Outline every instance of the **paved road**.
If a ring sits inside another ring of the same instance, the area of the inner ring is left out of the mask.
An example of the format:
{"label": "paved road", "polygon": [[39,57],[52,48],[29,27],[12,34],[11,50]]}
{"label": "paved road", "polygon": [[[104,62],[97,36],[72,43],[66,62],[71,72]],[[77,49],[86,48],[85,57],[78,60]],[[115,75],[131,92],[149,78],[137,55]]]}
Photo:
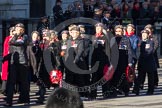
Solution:
{"label": "paved road", "polygon": [[[149,95],[151,96],[146,95],[147,85],[147,81],[146,81],[144,89],[140,92],[140,96],[135,96],[135,95],[130,93],[130,95],[129,97],[125,97],[122,95],[118,96],[120,97],[108,99],[104,100],[100,99],[96,101],[84,101],[84,104],[85,108],[149,108],[162,108],[162,69],[160,69],[159,72],[159,76],[160,82],[158,87],[155,91],[154,95]],[[38,89],[36,85],[32,84],[31,87],[30,99],[31,101],[30,106],[23,106],[22,104],[18,104],[16,103],[18,96],[18,94],[17,93],[14,97],[14,103],[13,108],[44,108],[45,106],[45,104],[43,105],[36,104],[35,101],[37,100],[37,96],[34,94],[36,93]],[[3,101],[4,96],[2,95],[0,95],[0,108],[4,106],[2,106],[4,103],[4,99]],[[51,90],[47,90],[46,96],[46,100],[49,94],[50,94],[52,90],[50,89]]]}

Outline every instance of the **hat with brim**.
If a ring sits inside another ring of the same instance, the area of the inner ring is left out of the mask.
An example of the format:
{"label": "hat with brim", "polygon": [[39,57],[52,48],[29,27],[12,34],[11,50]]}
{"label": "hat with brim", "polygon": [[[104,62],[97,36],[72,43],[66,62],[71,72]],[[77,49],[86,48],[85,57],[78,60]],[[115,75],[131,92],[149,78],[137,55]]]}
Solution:
{"label": "hat with brim", "polygon": [[144,33],[150,34],[149,33],[149,31],[147,30],[143,30],[142,29],[141,34]]}
{"label": "hat with brim", "polygon": [[136,27],[132,24],[128,24],[127,27],[129,26],[133,28],[134,28]]}
{"label": "hat with brim", "polygon": [[76,31],[80,31],[80,28],[78,27],[74,27],[70,30],[72,31],[75,30]]}
{"label": "hat with brim", "polygon": [[65,30],[61,32],[61,36],[63,34],[67,34],[70,33],[66,30]]}
{"label": "hat with brim", "polygon": [[105,26],[101,23],[98,23],[94,26],[97,27],[102,27]]}
{"label": "hat with brim", "polygon": [[24,24],[20,23],[19,23],[14,26],[17,27],[25,28]]}
{"label": "hat with brim", "polygon": [[48,16],[45,16],[41,17],[42,21],[44,19],[48,19]]}
{"label": "hat with brim", "polygon": [[114,30],[119,29],[117,28],[123,29],[123,26],[121,25],[116,25],[114,28]]}

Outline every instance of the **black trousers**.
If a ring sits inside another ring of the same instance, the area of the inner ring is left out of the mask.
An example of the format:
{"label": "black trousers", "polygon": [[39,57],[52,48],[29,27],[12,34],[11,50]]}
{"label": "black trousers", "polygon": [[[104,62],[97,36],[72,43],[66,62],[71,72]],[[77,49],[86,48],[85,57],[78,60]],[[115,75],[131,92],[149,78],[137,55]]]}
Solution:
{"label": "black trousers", "polygon": [[[115,72],[111,81],[110,80],[111,84],[111,88],[115,88],[114,91],[115,93],[117,89],[121,90],[126,94],[130,93],[129,92],[129,87],[130,89],[129,83],[126,78],[126,77],[125,73],[126,67],[127,66],[123,66],[122,68],[120,67],[121,68],[117,68]],[[125,68],[124,68],[123,67],[125,67]]]}
{"label": "black trousers", "polygon": [[[86,86],[90,85],[90,76],[88,73],[87,75],[83,74],[77,74],[70,71],[67,71],[66,69],[65,82],[74,86],[85,88],[83,87]],[[83,96],[87,97],[88,95],[88,91],[84,91],[80,90],[82,91],[78,91],[80,95],[80,96],[85,97]]]}
{"label": "black trousers", "polygon": [[[154,85],[157,86],[158,86],[159,79],[158,76],[158,71],[156,71],[158,70],[154,71]],[[144,85],[145,80],[146,76],[146,71],[144,74],[143,72],[143,76],[142,80],[141,85]]]}
{"label": "black trousers", "polygon": [[[94,73],[92,75],[91,82],[91,92],[90,90],[91,93],[90,94],[91,98],[96,98],[97,96],[97,88],[98,86],[102,86],[102,90],[103,96],[108,96],[106,95],[109,91],[109,82],[108,81],[102,82],[101,79],[102,79],[104,74],[103,75],[103,71],[105,64],[105,62],[100,62],[100,64],[98,70]],[[95,85],[94,88],[92,85]]]}
{"label": "black trousers", "polygon": [[142,84],[144,80],[143,78],[146,78],[143,76],[145,76],[147,72],[148,78],[148,91],[146,92],[150,92],[153,93],[154,91],[154,72],[150,71],[146,72],[147,71],[140,71],[139,69],[137,80],[136,78],[135,83],[134,90],[138,92],[139,92],[140,83],[141,84]]}
{"label": "black trousers", "polygon": [[16,81],[18,81],[20,93],[19,98],[20,101],[24,103],[28,103],[29,101],[29,77],[28,66],[23,64],[11,64],[11,71],[9,71],[8,81],[7,82],[7,103],[8,103],[12,104],[14,89]]}
{"label": "black trousers", "polygon": [[1,91],[2,89],[2,94],[6,94],[6,90],[7,80],[2,80],[2,84]]}

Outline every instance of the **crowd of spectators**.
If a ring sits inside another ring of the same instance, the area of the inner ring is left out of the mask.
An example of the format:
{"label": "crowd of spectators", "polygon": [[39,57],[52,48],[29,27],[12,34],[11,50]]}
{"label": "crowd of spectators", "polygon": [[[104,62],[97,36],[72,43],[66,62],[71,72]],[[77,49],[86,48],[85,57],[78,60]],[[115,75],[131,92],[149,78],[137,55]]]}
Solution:
{"label": "crowd of spectators", "polygon": [[[150,19],[148,23],[148,20],[147,23],[154,24],[157,20],[158,18],[162,18],[162,0],[119,0],[108,0],[105,2],[104,2],[101,0],[83,0],[81,1],[75,1],[71,4],[69,4],[65,11],[66,12],[59,13],[63,16],[62,18],[61,16],[62,20],[66,20],[70,18],[83,17],[94,18],[96,15],[100,20],[103,16],[103,14],[106,10],[107,11],[110,13],[110,16],[113,20],[113,18],[124,19],[132,19],[134,25],[138,24],[137,21],[137,19]],[[60,2],[60,6],[63,1],[59,0],[56,1],[56,2]],[[56,11],[59,12],[61,11],[53,10],[55,16]],[[56,3],[56,4],[54,7],[58,4]],[[60,16],[59,19],[60,20]]]}

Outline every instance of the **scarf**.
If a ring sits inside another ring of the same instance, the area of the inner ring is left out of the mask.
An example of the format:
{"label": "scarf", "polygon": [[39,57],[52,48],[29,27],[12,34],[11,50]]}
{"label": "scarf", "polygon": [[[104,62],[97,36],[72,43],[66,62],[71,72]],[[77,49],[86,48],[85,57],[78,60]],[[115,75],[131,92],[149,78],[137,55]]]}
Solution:
{"label": "scarf", "polygon": [[128,32],[126,32],[126,36],[129,37],[133,36],[134,34],[134,32],[131,32],[129,35]]}
{"label": "scarf", "polygon": [[95,37],[96,35],[96,38],[102,37],[104,35],[101,33],[96,33]]}

